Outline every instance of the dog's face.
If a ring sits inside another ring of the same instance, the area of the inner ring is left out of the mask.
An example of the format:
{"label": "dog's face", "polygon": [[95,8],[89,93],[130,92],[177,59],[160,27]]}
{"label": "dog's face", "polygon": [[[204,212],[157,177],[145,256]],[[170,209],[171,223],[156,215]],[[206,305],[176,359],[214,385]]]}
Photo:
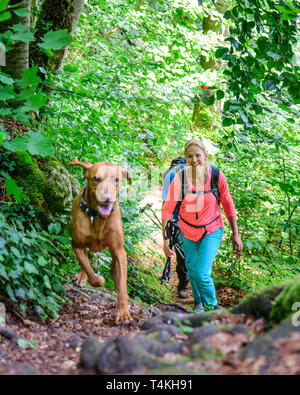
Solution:
{"label": "dog's face", "polygon": [[93,202],[97,207],[98,212],[100,216],[105,217],[110,215],[114,204],[117,199],[117,196],[123,179],[126,177],[130,184],[132,183],[132,179],[130,173],[126,170],[114,164],[106,162],[99,162],[94,164],[86,163],[81,163],[75,160],[71,164],[83,167],[84,172],[84,176],[88,181],[87,187],[88,185],[89,196],[92,196]]}

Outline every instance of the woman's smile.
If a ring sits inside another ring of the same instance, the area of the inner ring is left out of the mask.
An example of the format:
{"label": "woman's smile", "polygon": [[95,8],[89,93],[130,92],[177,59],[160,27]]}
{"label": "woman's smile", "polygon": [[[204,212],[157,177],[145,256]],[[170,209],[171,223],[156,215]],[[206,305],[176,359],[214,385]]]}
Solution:
{"label": "woman's smile", "polygon": [[207,158],[207,154],[204,153],[199,147],[192,145],[187,150],[185,157],[187,161],[187,164],[190,166],[196,167],[200,165],[203,166],[205,163]]}

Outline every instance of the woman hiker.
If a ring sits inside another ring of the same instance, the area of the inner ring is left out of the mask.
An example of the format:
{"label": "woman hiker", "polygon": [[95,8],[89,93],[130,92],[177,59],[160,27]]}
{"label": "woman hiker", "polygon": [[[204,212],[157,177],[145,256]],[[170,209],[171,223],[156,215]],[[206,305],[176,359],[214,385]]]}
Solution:
{"label": "woman hiker", "polygon": [[[192,139],[184,145],[184,153],[187,164],[181,172],[176,174],[170,186],[168,195],[162,210],[162,224],[164,229],[169,219],[173,218],[173,213],[178,201],[182,201],[179,211],[179,224],[182,234],[183,248],[186,259],[185,263],[187,268],[194,296],[194,312],[208,311],[217,308],[217,302],[214,284],[211,275],[213,262],[221,243],[224,225],[219,202],[221,203],[232,231],[233,248],[237,253],[241,253],[243,246],[239,235],[234,206],[228,187],[225,175],[220,170],[218,181],[218,194],[217,198],[215,191],[211,191],[211,180],[215,173],[212,166],[207,163],[208,154],[203,143],[197,139]],[[164,240],[164,250],[166,257],[174,256],[174,250],[169,249],[169,240]],[[180,198],[183,193],[183,199]]]}

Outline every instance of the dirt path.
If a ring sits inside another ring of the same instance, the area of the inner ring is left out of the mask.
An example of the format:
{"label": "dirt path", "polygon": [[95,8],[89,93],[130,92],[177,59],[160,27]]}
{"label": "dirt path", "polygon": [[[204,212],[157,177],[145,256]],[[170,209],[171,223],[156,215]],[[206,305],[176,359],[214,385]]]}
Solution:
{"label": "dirt path", "polygon": [[81,372],[78,367],[80,356],[80,347],[83,340],[90,337],[97,337],[103,344],[109,340],[128,333],[135,334],[147,317],[144,311],[138,305],[130,304],[133,322],[127,325],[115,325],[116,309],[116,303],[113,297],[104,291],[99,293],[88,287],[80,290],[73,287],[67,289],[66,301],[59,313],[57,319],[49,318],[45,320],[32,316],[23,321],[10,311],[6,313],[6,323],[19,338],[10,339],[0,336],[0,374],[80,374]]}

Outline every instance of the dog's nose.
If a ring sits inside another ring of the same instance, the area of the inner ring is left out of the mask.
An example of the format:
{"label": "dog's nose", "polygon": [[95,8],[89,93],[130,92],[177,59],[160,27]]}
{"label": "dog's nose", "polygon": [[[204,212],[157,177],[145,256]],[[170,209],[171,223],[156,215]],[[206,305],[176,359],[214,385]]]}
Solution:
{"label": "dog's nose", "polygon": [[101,195],[100,193],[99,200],[100,202],[106,204],[111,203],[113,202],[113,198],[111,194],[107,193],[102,193]]}

